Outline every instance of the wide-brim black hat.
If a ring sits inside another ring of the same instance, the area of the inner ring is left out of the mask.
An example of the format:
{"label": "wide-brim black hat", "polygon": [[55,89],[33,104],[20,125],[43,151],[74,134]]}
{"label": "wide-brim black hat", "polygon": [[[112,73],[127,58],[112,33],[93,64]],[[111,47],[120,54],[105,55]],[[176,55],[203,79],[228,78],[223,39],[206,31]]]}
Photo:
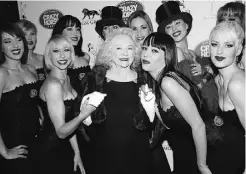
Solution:
{"label": "wide-brim black hat", "polygon": [[104,37],[102,33],[103,29],[104,26],[119,25],[121,27],[125,26],[125,22],[124,24],[122,17],[122,12],[118,7],[114,6],[107,6],[103,8],[101,14],[101,20],[99,20],[96,22],[96,26],[95,29],[98,34],[104,39]]}
{"label": "wide-brim black hat", "polygon": [[159,25],[157,31],[160,32],[165,33],[165,27],[173,21],[179,19],[181,19],[188,25],[187,34],[188,35],[192,27],[192,21],[193,19],[190,13],[186,12],[181,12],[179,5],[179,3],[175,1],[168,1],[166,2],[165,2],[161,5],[160,5],[156,11],[156,21],[158,24]]}

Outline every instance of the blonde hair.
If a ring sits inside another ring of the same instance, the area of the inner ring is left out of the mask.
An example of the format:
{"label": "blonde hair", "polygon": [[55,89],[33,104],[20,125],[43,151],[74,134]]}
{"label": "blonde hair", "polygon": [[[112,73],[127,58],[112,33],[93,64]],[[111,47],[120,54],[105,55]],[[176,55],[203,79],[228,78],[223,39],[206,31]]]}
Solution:
{"label": "blonde hair", "polygon": [[52,64],[50,55],[51,49],[53,44],[60,44],[62,40],[63,41],[64,41],[68,43],[70,47],[71,51],[71,62],[69,66],[69,67],[73,65],[75,60],[75,54],[73,46],[69,39],[61,35],[53,35],[55,36],[51,36],[51,37],[47,43],[45,48],[44,59],[45,63],[45,67],[48,72],[53,68],[53,62]]}
{"label": "blonde hair", "polygon": [[138,68],[138,67],[140,63],[140,55],[141,49],[140,45],[136,42],[132,28],[122,27],[117,30],[117,31],[110,35],[109,36],[102,45],[98,52],[97,56],[96,57],[96,65],[102,65],[110,69],[112,66],[113,59],[112,58],[112,41],[115,36],[120,35],[125,35],[129,36],[132,40],[134,44],[135,52],[134,60],[131,66],[132,69]]}
{"label": "blonde hair", "polygon": [[242,27],[236,22],[232,21],[234,22],[223,21],[219,23],[218,23],[212,30],[210,34],[209,41],[210,45],[211,44],[211,40],[214,35],[219,32],[223,31],[227,31],[232,37],[236,39],[236,46],[242,45],[243,44],[244,36],[244,31]]}

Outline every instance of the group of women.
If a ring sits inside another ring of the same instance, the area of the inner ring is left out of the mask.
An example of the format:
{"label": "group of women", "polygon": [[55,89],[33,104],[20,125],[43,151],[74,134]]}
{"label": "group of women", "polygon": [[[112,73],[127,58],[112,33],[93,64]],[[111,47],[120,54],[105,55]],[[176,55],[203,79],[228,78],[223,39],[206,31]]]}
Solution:
{"label": "group of women", "polygon": [[[242,174],[245,169],[245,100],[243,96],[245,88],[244,59],[242,53],[244,46],[244,13],[241,8],[244,4],[237,2],[231,2],[220,8],[216,25],[210,33],[209,41],[211,57],[211,64],[204,63],[199,58],[188,46],[187,36],[192,28],[192,16],[188,13],[180,11],[179,4],[175,1],[162,2],[156,11],[156,20],[158,24],[157,32],[154,32],[151,20],[145,12],[140,10],[132,13],[125,25],[122,19],[122,12],[118,7],[108,6],[102,9],[102,19],[97,22],[96,30],[103,40],[92,69],[89,65],[89,55],[81,50],[83,40],[81,32],[81,23],[76,17],[69,15],[62,16],[54,26],[52,34],[45,48],[44,56],[34,53],[37,42],[37,30],[34,24],[27,20],[21,20],[15,23],[8,23],[2,26],[0,32],[1,41],[0,74],[0,157],[1,170],[8,174],[18,173],[37,174],[50,173],[125,174],[146,173],[159,174],[163,173]],[[166,139],[173,151],[174,170],[170,168],[161,143]]]}

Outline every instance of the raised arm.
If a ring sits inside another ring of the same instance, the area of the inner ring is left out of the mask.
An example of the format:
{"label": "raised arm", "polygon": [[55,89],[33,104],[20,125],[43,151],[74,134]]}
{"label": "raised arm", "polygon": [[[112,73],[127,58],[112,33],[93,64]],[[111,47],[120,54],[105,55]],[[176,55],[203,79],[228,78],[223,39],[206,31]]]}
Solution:
{"label": "raised arm", "polygon": [[[207,148],[206,134],[205,129],[205,125],[200,116],[195,103],[187,90],[183,88],[180,84],[173,79],[169,77],[164,77],[164,78],[161,85],[162,89],[167,96],[179,111],[185,120],[190,126],[192,130],[192,133],[196,149],[197,157],[197,163],[200,170],[203,173],[210,173],[209,169],[208,169],[206,164]],[[204,171],[205,168],[205,172]]]}

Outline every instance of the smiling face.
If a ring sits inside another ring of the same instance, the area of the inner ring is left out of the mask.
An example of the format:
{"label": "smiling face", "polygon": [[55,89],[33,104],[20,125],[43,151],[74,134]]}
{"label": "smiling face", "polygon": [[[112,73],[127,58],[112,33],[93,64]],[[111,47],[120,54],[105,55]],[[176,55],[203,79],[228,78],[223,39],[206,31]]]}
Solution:
{"label": "smiling face", "polygon": [[35,29],[31,29],[27,30],[24,30],[24,33],[27,41],[28,47],[29,50],[33,50],[35,47],[37,43],[37,36],[34,30]]}
{"label": "smiling face", "polygon": [[70,26],[65,28],[62,32],[62,35],[70,39],[71,43],[75,46],[77,45],[80,39],[81,35],[81,28],[74,25],[75,26]]}
{"label": "smiling face", "polygon": [[67,68],[70,64],[72,60],[72,50],[71,46],[67,41],[63,40],[60,40],[56,42],[52,42],[51,44],[49,56],[53,67],[55,67],[61,70],[67,69]]}
{"label": "smiling face", "polygon": [[2,35],[2,51],[4,54],[6,59],[10,59],[19,61],[21,58],[24,52],[24,43],[22,39],[21,38],[14,35],[11,35],[7,33],[3,32]]}
{"label": "smiling face", "polygon": [[223,68],[231,65],[234,64],[236,65],[236,56],[238,56],[239,55],[241,51],[241,47],[238,44],[239,41],[238,40],[235,34],[231,31],[227,29],[222,29],[218,30],[213,33],[212,34],[210,38],[210,47],[211,59],[214,65],[219,68]]}
{"label": "smiling face", "polygon": [[164,51],[156,47],[149,46],[143,45],[145,46],[142,46],[141,60],[142,64],[142,68],[146,71],[150,72],[155,71],[161,69],[165,67],[165,60]]}
{"label": "smiling face", "polygon": [[146,21],[141,17],[137,17],[133,19],[132,20],[130,26],[133,30],[135,35],[136,41],[141,44],[142,44],[144,40],[150,33],[150,29]]}
{"label": "smiling face", "polygon": [[178,19],[173,21],[165,27],[165,30],[166,34],[170,35],[174,40],[175,42],[179,42],[179,41],[183,40],[183,39],[187,34],[188,25],[181,19]]}
{"label": "smiling face", "polygon": [[132,39],[127,35],[122,34],[114,36],[114,37],[111,42],[112,48],[112,59],[114,63],[117,67],[126,68],[130,67],[134,60],[135,52],[135,45]]}

